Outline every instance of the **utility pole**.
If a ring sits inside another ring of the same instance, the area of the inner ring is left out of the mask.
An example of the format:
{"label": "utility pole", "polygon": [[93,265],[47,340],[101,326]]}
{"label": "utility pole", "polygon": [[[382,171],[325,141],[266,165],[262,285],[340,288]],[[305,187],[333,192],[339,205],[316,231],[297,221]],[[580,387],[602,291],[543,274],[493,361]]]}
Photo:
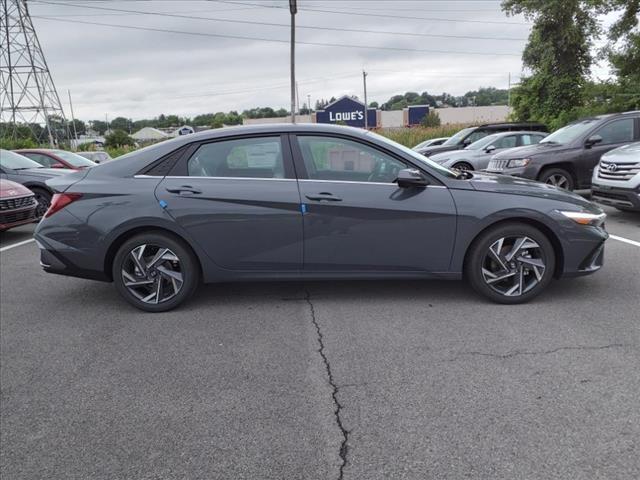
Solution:
{"label": "utility pole", "polygon": [[73,110],[71,96],[69,88],[68,90],[68,94],[70,110],[71,115],[74,134],[75,140],[76,140],[76,144],[74,150],[77,149],[78,145],[78,138],[74,115]]}
{"label": "utility pole", "polygon": [[310,116],[311,112],[311,95],[309,94],[307,94],[308,99],[307,106],[308,113]]}
{"label": "utility pole", "polygon": [[299,92],[298,86],[298,82],[296,80],[296,111],[299,115],[300,111]]}
{"label": "utility pole", "polygon": [[366,71],[363,70],[363,74],[364,94],[364,100],[365,108],[364,115],[365,125],[365,129],[368,129],[368,109],[367,92],[367,88],[366,79],[367,75]]}
{"label": "utility pole", "polygon": [[508,107],[510,107],[511,85],[511,75],[509,71],[508,76]]}
{"label": "utility pole", "polygon": [[295,115],[296,93],[295,68],[295,16],[297,12],[297,0],[289,0],[289,4],[291,16],[291,35],[290,58],[291,89],[291,122],[295,125]]}

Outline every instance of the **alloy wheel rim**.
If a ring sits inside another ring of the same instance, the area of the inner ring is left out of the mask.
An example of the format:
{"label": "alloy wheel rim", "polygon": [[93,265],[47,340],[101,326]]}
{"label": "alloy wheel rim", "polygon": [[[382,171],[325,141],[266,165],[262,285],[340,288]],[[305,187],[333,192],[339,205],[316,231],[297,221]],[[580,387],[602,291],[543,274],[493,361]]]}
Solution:
{"label": "alloy wheel rim", "polygon": [[569,182],[567,178],[563,175],[559,174],[552,174],[546,181],[546,183],[560,188],[567,189]]}
{"label": "alloy wheel rim", "polygon": [[143,244],[132,249],[125,258],[123,262],[121,272],[123,283],[130,293],[142,302],[149,304],[157,304],[166,302],[176,296],[180,291],[184,283],[180,259],[175,253],[168,248],[152,244]]}
{"label": "alloy wheel rim", "polygon": [[491,289],[504,296],[520,296],[530,291],[538,285],[543,278],[546,268],[544,252],[536,241],[526,236],[508,236],[496,240],[489,248],[482,263],[482,276],[484,281]]}

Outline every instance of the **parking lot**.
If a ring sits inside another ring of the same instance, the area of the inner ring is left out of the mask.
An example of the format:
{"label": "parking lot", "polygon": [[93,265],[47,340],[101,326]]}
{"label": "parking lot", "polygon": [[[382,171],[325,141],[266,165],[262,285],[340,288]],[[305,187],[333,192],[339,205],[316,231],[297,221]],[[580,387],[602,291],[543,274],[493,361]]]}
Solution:
{"label": "parking lot", "polygon": [[33,225],[1,234],[0,286],[3,479],[68,478],[221,478],[336,479],[413,478],[568,479],[575,478],[640,479],[640,312],[640,215],[608,209],[607,230],[618,238],[608,239],[605,267],[594,276],[558,281],[531,304],[501,307],[479,298],[463,282],[347,282],[208,285],[186,306],[165,314],[145,314],[127,305],[109,284],[45,274],[39,267],[37,246],[29,241]]}

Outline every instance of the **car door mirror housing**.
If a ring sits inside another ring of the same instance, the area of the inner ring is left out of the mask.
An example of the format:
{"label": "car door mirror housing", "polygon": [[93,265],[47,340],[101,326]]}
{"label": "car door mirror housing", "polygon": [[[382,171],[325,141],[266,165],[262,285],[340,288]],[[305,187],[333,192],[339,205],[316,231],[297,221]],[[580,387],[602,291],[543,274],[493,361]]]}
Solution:
{"label": "car door mirror housing", "polygon": [[419,170],[415,169],[403,169],[398,172],[398,175],[396,181],[399,187],[403,188],[418,187],[423,187],[429,185],[429,181]]}
{"label": "car door mirror housing", "polygon": [[598,143],[602,142],[603,138],[599,135],[593,135],[589,137],[588,137],[586,141],[585,142],[585,146],[588,148]]}
{"label": "car door mirror housing", "polygon": [[483,150],[487,153],[490,153],[496,150],[496,146],[492,144],[488,146]]}

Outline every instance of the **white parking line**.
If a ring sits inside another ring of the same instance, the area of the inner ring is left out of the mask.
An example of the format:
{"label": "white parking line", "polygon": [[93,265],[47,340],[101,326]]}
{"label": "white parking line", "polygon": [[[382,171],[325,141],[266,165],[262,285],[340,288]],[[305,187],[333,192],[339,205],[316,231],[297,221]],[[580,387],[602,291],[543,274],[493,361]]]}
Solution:
{"label": "white parking line", "polygon": [[610,234],[609,238],[626,243],[639,247],[640,247],[640,242],[636,241]]}
{"label": "white parking line", "polygon": [[0,252],[3,252],[35,241],[36,240],[32,238],[27,240],[26,240],[0,248]]}

